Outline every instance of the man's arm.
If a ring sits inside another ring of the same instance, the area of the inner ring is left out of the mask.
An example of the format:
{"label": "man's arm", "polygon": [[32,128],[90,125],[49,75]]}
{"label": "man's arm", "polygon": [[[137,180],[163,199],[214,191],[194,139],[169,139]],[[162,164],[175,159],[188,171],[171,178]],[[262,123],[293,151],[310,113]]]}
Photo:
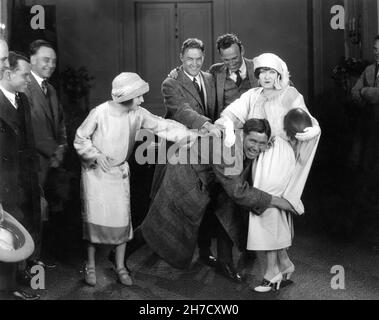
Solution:
{"label": "man's arm", "polygon": [[173,79],[167,78],[162,85],[162,94],[164,98],[164,102],[169,114],[171,119],[175,120],[183,124],[187,127],[191,129],[201,129],[206,122],[211,122],[211,120],[192,109],[182,91],[177,81]]}
{"label": "man's arm", "polygon": [[236,204],[250,209],[250,210],[260,214],[269,207],[272,206],[272,196],[269,194],[254,187],[249,185],[248,181],[242,179],[241,175],[225,175],[224,172],[225,166],[221,165],[213,165],[213,170],[216,176],[217,181],[220,182],[223,188],[227,194]]}
{"label": "man's arm", "polygon": [[213,165],[213,170],[216,176],[216,178],[221,184],[227,194],[236,204],[247,208],[255,214],[258,215],[262,214],[267,208],[275,207],[279,209],[296,213],[296,212],[290,203],[286,199],[272,195],[254,187],[249,184],[248,181],[244,180],[241,175],[225,175],[224,172],[225,167],[222,165]]}

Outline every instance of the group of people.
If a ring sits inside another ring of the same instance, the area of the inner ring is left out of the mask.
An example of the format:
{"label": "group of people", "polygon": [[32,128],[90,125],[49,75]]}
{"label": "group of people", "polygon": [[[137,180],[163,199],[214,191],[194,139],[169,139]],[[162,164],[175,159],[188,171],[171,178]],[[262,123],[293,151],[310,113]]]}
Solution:
{"label": "group of people", "polygon": [[63,110],[58,101],[56,90],[48,81],[56,68],[56,51],[49,42],[42,40],[33,41],[30,45],[29,57],[19,52],[9,52],[8,45],[4,39],[0,39],[0,151],[1,155],[0,174],[0,206],[23,224],[32,236],[35,244],[35,249],[33,255],[18,265],[17,280],[19,287],[14,289],[13,293],[16,298],[28,300],[38,299],[39,295],[32,291],[28,292],[19,288],[23,286],[30,287],[30,282],[33,276],[30,271],[33,266],[38,265],[46,269],[57,267],[52,253],[56,246],[54,235],[56,231],[53,226],[56,216],[60,214],[63,209],[50,194],[54,171],[59,169],[62,165],[65,151],[67,147],[66,132],[63,114]]}
{"label": "group of people", "polygon": [[[233,263],[233,244],[243,251],[256,251],[265,253],[261,261],[264,266],[263,282],[253,290],[266,292],[279,287],[282,279],[288,279],[295,269],[286,251],[291,246],[293,234],[292,213],[300,214],[304,213],[301,195],[315,154],[321,131],[316,119],[311,116],[300,93],[290,84],[288,68],[284,61],[275,54],[265,53],[251,60],[244,58],[244,48],[235,34],[224,34],[217,39],[217,47],[223,62],[212,66],[209,73],[201,70],[205,55],[203,41],[191,37],[183,43],[180,54],[181,66],[171,71],[162,84],[162,93],[166,110],[165,119],[152,114],[140,106],[149,88],[147,83],[134,73],[121,73],[112,82],[112,100],[95,107],[77,131],[74,145],[83,162],[82,171],[82,186],[84,237],[88,242],[88,255],[84,273],[85,283],[96,286],[95,244],[99,243],[116,245],[109,257],[113,262],[119,281],[129,287],[133,282],[125,262],[137,248],[146,244],[160,257],[176,268],[187,268],[191,263],[197,243],[201,260],[233,281],[241,282],[242,278]],[[149,211],[142,223],[133,231],[131,222],[128,160],[134,145],[137,129],[149,129],[162,138],[178,143],[188,138],[191,143],[182,145],[188,154],[197,154],[197,161],[175,164],[157,165],[153,179]],[[243,165],[232,168],[224,161],[215,161],[214,147],[217,143],[225,149],[230,148],[232,152],[242,154]],[[217,259],[211,252],[211,242],[213,234],[217,239]],[[209,162],[202,161],[203,157],[210,158]]]}
{"label": "group of people", "polygon": [[[149,86],[137,73],[124,72],[115,77],[112,83],[112,99],[94,107],[76,132],[74,146],[82,161],[81,188],[83,227],[83,237],[87,242],[87,257],[84,269],[84,281],[92,287],[97,283],[95,256],[97,244],[114,245],[108,258],[113,262],[116,276],[120,283],[127,286],[134,284],[125,262],[140,245],[146,244],[163,259],[176,268],[188,268],[198,245],[200,260],[231,280],[238,282],[243,280],[233,263],[233,245],[250,258],[252,251],[258,251],[263,272],[263,282],[253,289],[259,292],[266,292],[279,287],[282,279],[288,279],[295,269],[287,253],[293,238],[292,214],[300,214],[304,212],[301,196],[317,147],[321,131],[316,119],[311,116],[301,95],[290,82],[287,64],[275,54],[264,53],[253,59],[244,58],[244,46],[235,34],[224,34],[217,39],[217,48],[222,62],[211,66],[209,72],[202,71],[205,54],[203,41],[195,38],[184,40],[180,53],[181,66],[171,71],[162,84],[162,93],[166,114],[165,118],[154,115],[141,106],[144,94],[148,94]],[[39,249],[43,242],[41,204],[46,204],[46,184],[51,171],[61,166],[67,145],[62,109],[59,105],[54,88],[47,81],[55,70],[56,56],[53,47],[47,41],[37,40],[31,44],[30,60],[20,53],[9,52],[5,40],[0,40],[0,150],[2,154],[0,201],[5,209],[21,221],[31,233]],[[150,130],[159,137],[181,145],[180,151],[189,154],[196,154],[199,161],[175,164],[157,165],[151,189],[151,201],[148,213],[140,226],[134,230],[131,221],[129,171],[128,162],[136,142],[136,133],[141,129]],[[48,267],[56,264],[41,260],[41,250],[37,249],[28,264],[23,263],[19,271],[28,277],[28,265],[38,264]],[[214,161],[227,150],[241,158],[241,166],[232,166],[226,161]],[[17,290],[14,295],[24,299],[38,298],[35,294]],[[212,236],[217,238],[217,258],[211,251]],[[57,206],[47,199],[50,216]],[[293,130],[293,121],[304,124]],[[221,151],[214,148],[214,144],[221,145]]]}

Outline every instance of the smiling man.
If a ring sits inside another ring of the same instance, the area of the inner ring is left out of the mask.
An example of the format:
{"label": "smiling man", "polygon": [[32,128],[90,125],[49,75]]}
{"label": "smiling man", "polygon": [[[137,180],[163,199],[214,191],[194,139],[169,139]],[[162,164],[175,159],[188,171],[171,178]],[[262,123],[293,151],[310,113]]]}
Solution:
{"label": "smiling man", "polygon": [[[30,44],[31,79],[31,83],[25,92],[28,98],[31,107],[32,123],[34,133],[36,149],[39,157],[39,182],[47,196],[47,185],[56,189],[59,179],[48,178],[56,174],[57,170],[62,164],[67,143],[63,111],[58,101],[56,90],[48,81],[55,70],[56,66],[56,53],[51,43],[43,40],[36,40]],[[42,252],[42,235],[36,240],[36,249],[35,254],[30,264],[38,264],[48,268],[54,268],[55,266],[53,254],[54,250],[54,239],[58,226],[51,227],[56,220],[55,217],[59,216],[62,210],[60,199],[54,199],[54,202],[48,198],[49,204],[49,221],[45,223],[43,232],[44,236],[43,243],[44,249],[46,252],[45,262],[41,260]]]}
{"label": "smiling man", "polygon": [[[199,157],[197,164],[186,164],[168,165],[166,175],[142,225],[135,230],[135,237],[128,245],[129,249],[128,255],[145,243],[164,260],[177,268],[186,268],[191,264],[202,219],[211,203],[215,204],[212,208],[221,226],[217,237],[231,247],[235,244],[243,251],[246,246],[248,213],[239,211],[246,209],[260,215],[268,207],[276,207],[286,210],[293,210],[287,200],[269,194],[253,187],[250,180],[253,163],[264,150],[268,147],[271,131],[268,121],[264,119],[249,119],[244,125],[243,132],[243,151],[236,148],[236,152],[243,152],[245,156],[244,165],[230,174],[226,174],[228,166],[224,164],[214,164],[217,155],[212,147],[207,148],[208,152],[203,153],[200,151],[196,153]],[[233,263],[232,250],[226,250],[227,256],[219,251],[224,249],[218,246],[217,252],[220,262],[229,278],[238,282],[243,281],[235,269]],[[203,149],[198,144],[191,147]],[[206,164],[203,157],[210,159]],[[242,144],[236,144],[234,148],[242,146]],[[200,145],[204,142],[200,137]]]}
{"label": "smiling man", "polygon": [[222,112],[224,108],[238,98],[245,92],[250,89],[258,86],[257,80],[254,76],[254,66],[253,61],[244,57],[245,50],[241,42],[235,34],[223,34],[217,40],[216,45],[219,52],[222,63],[218,63],[211,66],[209,72],[214,76],[216,87],[216,93],[218,105],[218,115]]}

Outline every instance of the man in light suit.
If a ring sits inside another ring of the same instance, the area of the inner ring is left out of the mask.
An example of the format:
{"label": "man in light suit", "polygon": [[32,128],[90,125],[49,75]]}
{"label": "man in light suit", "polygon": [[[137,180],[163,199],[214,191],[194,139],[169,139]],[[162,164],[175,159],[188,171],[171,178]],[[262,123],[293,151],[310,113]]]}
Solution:
{"label": "man in light suit", "polygon": [[[63,111],[58,101],[56,90],[48,81],[55,70],[56,66],[56,54],[54,48],[49,42],[42,40],[36,40],[30,44],[31,78],[31,82],[28,88],[25,92],[29,100],[32,114],[32,123],[35,139],[35,143],[39,158],[39,181],[45,193],[50,174],[62,165],[65,150],[67,145],[66,134]],[[43,242],[44,247],[49,245],[51,247],[46,249],[51,255],[53,243],[52,239],[45,238]],[[55,267],[55,262],[40,261],[36,259],[35,263],[43,265],[47,267]],[[40,238],[36,245],[37,251],[37,259],[41,252],[42,239]],[[52,209],[53,202],[49,202],[50,224],[54,219]],[[44,233],[48,232],[51,238],[54,232],[50,226],[45,226]]]}
{"label": "man in light suit", "polygon": [[219,37],[216,43],[222,63],[218,63],[211,66],[209,71],[213,76],[215,80],[218,109],[217,117],[230,103],[239,98],[242,94],[250,89],[258,86],[257,80],[254,74],[254,65],[252,60],[244,57],[244,48],[241,42],[235,34],[224,34]]}

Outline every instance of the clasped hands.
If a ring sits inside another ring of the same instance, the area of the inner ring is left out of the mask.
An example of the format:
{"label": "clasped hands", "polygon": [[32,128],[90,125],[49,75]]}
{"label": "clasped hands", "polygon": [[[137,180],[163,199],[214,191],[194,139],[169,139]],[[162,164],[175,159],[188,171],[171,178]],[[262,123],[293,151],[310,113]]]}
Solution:
{"label": "clasped hands", "polygon": [[303,131],[303,133],[297,133],[295,136],[295,138],[299,141],[307,141],[312,139],[319,135],[321,131],[319,126],[317,125],[314,126],[305,128]]}
{"label": "clasped hands", "polygon": [[199,131],[200,134],[205,135],[210,135],[214,136],[221,139],[223,127],[219,125],[210,123],[211,122],[205,122]]}

